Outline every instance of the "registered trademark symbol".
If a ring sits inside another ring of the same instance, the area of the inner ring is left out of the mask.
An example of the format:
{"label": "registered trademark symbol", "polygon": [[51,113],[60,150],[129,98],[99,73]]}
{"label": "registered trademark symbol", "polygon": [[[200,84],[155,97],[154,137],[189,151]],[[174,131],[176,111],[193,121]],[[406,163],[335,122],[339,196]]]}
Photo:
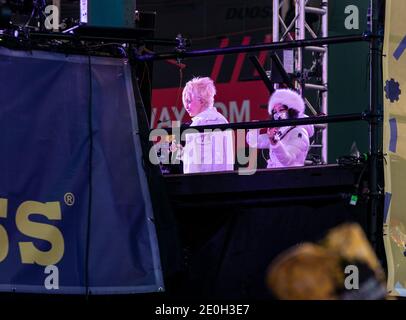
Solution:
{"label": "registered trademark symbol", "polygon": [[64,200],[65,204],[69,206],[73,206],[75,202],[75,198],[73,194],[71,193],[66,193],[64,196]]}

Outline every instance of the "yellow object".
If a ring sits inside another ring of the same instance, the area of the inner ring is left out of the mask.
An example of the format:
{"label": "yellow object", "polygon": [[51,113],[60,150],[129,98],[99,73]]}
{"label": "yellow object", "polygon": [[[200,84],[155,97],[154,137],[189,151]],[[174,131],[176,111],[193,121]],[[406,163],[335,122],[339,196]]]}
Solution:
{"label": "yellow object", "polygon": [[385,35],[383,54],[384,116],[384,149],[385,159],[384,163],[385,189],[384,241],[388,267],[388,279],[387,286],[389,294],[395,296],[406,296],[406,211],[406,199],[405,195],[406,185],[406,21],[405,17],[406,11],[406,0],[386,0]]}
{"label": "yellow object", "polygon": [[[277,257],[271,265],[266,278],[267,284],[277,298],[287,300],[327,300],[350,299],[383,299],[386,294],[384,286],[384,273],[377,258],[364,233],[360,226],[356,224],[344,224],[331,230],[323,240],[318,244],[305,243],[291,249]],[[356,290],[345,286],[351,284],[349,270],[357,270]]]}
{"label": "yellow object", "polygon": [[344,279],[342,271],[339,267],[339,256],[330,253],[325,249],[317,245],[308,243],[294,248],[284,254],[273,263],[267,277],[267,282],[268,286],[279,299],[290,300],[328,300],[337,299],[336,291],[337,283],[343,283]]}
{"label": "yellow object", "polygon": [[357,224],[345,224],[335,228],[330,231],[322,242],[323,246],[327,248],[331,251],[337,253],[342,257],[349,261],[361,261],[367,264],[370,269],[373,270],[380,281],[384,281],[385,275],[379,261],[376,256],[374,251],[370,245],[366,236],[361,227]]}

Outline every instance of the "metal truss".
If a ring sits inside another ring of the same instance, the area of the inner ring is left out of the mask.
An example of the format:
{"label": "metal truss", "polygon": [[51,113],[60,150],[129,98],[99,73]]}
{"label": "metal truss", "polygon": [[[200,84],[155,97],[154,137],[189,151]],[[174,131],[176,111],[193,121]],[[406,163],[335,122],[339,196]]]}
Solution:
{"label": "metal truss", "polygon": [[[273,0],[273,42],[285,41],[304,40],[307,34],[314,39],[328,37],[328,0],[317,1],[307,0]],[[313,115],[322,114],[328,115],[328,45],[321,46],[310,46],[302,48],[294,48],[294,64],[293,73],[295,81],[295,87],[301,93],[305,100],[307,106]],[[328,133],[326,125],[319,125],[315,128],[321,133],[321,137],[316,133],[316,140],[311,146],[319,149],[321,163],[327,163],[327,150]],[[319,97],[316,109],[305,96],[307,90],[316,90]],[[308,15],[318,16],[321,26],[318,30],[314,31],[306,19]],[[313,58],[312,66],[307,66],[303,57],[304,50],[312,52]],[[286,13],[287,9],[294,2],[295,13],[294,17],[291,21],[287,21]]]}

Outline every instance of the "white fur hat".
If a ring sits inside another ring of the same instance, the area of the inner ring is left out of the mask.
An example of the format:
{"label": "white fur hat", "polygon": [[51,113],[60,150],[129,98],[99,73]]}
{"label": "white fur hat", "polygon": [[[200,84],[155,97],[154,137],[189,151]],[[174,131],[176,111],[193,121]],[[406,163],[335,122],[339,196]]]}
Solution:
{"label": "white fur hat", "polygon": [[272,95],[269,101],[268,106],[268,113],[271,114],[273,109],[276,104],[283,104],[287,106],[291,109],[295,109],[301,116],[304,113],[305,109],[305,105],[304,101],[300,95],[296,92],[290,89],[277,89]]}

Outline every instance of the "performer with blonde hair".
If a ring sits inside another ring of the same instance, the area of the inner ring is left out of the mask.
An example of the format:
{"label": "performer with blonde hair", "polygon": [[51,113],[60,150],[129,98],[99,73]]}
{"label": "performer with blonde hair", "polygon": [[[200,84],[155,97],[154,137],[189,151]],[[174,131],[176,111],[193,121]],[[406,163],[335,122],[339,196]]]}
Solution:
{"label": "performer with blonde hair", "polygon": [[[233,132],[229,130],[227,131],[220,131],[216,130],[215,132],[195,133],[188,133],[184,136],[186,141],[183,150],[182,160],[183,162],[183,170],[184,174],[206,172],[229,171],[234,169],[234,161]],[[192,120],[190,127],[207,125],[224,124],[228,123],[227,119],[214,107],[214,97],[216,93],[216,89],[212,79],[205,77],[195,77],[186,83],[182,96],[183,103],[184,107],[190,116]]]}

